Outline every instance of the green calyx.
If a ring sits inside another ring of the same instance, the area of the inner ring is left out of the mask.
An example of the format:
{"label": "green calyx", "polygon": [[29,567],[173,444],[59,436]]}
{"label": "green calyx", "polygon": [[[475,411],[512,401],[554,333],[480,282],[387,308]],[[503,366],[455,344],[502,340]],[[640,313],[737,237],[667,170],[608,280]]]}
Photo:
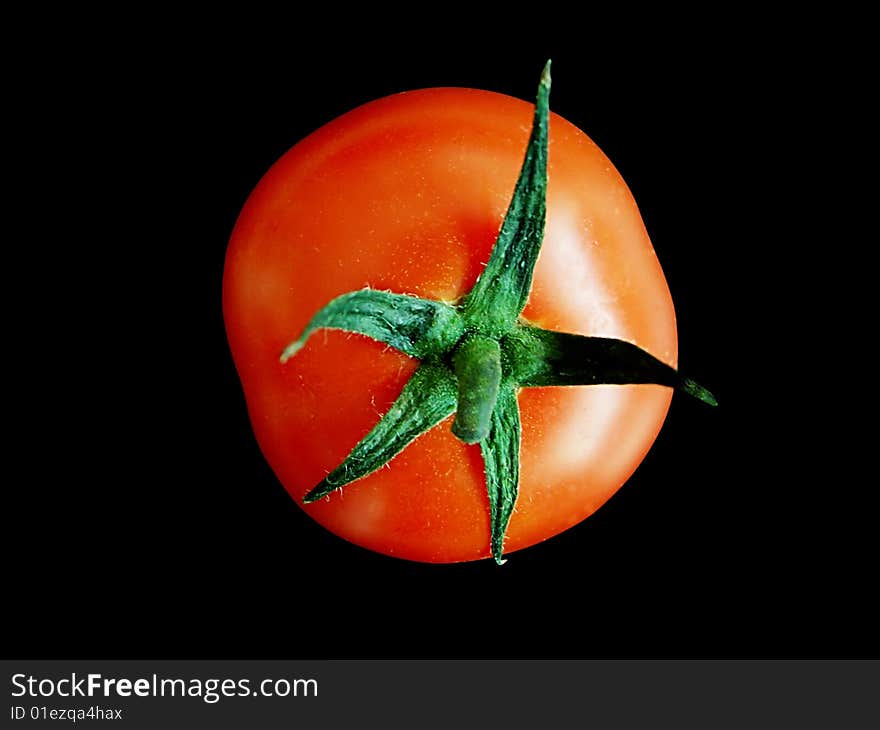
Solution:
{"label": "green calyx", "polygon": [[455,305],[368,288],[337,297],[316,313],[301,335],[282,352],[282,364],[295,355],[316,329],[331,328],[368,336],[422,361],[391,408],[355,447],[346,459],[303,498],[308,504],[383,467],[417,437],[455,413],[452,433],[466,444],[480,444],[489,500],[490,552],[501,565],[505,533],[516,502],[519,482],[520,423],[517,394],[521,387],[649,383],[673,387],[711,405],[718,405],[710,392],[635,345],[619,340],[556,332],[533,327],[519,318],[528,296],[543,236],[546,213],[547,151],[549,120],[550,61],[541,76],[532,130],[520,176],[490,259],[473,289]]}

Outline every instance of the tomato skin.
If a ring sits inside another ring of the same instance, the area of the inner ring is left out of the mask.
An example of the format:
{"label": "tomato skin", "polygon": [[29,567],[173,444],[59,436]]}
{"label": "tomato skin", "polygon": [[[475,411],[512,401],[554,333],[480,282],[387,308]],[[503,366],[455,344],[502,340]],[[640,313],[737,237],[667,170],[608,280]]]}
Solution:
{"label": "tomato skin", "polygon": [[[367,286],[451,302],[470,291],[490,254],[517,179],[529,133],[534,105],[493,92],[445,88],[409,92],[374,101],[338,118],[293,147],[265,175],[246,202],[232,234],[224,274],[223,306],[230,346],[243,386],[255,434],[266,458],[296,502],[338,464],[391,406],[417,362],[366,337],[333,331],[318,332],[295,358],[281,366],[278,355],[319,309],[335,296]],[[611,163],[587,136],[557,115],[551,115],[547,227],[524,319],[543,328],[629,340],[673,366],[677,364],[675,316],[668,288],[632,195]],[[533,544],[577,524],[601,506],[628,478],[652,445],[668,410],[672,391],[658,385],[523,388],[519,396],[522,424],[520,495],[506,535],[505,554]],[[489,557],[489,512],[479,446],[465,446],[450,433],[451,418],[413,443],[384,468],[303,509],[337,535],[378,552],[419,561],[452,562]]]}

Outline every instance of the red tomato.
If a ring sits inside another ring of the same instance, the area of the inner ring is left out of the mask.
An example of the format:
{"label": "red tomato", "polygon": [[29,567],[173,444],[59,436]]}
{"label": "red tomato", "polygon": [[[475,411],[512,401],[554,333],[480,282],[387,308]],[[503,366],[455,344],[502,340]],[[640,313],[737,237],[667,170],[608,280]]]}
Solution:
{"label": "red tomato", "polygon": [[[313,336],[296,358],[281,366],[278,353],[303,330],[312,315],[336,296],[368,286],[452,303],[471,289],[489,257],[522,163],[535,106],[500,94],[469,89],[439,88],[399,94],[364,105],[323,127],[289,150],[265,175],[246,202],[232,235],[225,266],[223,300],[228,336],[258,443],[279,479],[297,502],[339,463],[390,407],[418,362],[367,337],[324,329]],[[556,114],[550,121],[546,232],[523,319],[542,328],[628,340],[675,368],[677,361],[675,314],[667,285],[631,192],[609,160],[585,134]],[[507,533],[505,554],[544,540],[580,522],[602,505],[630,476],[652,445],[669,408],[671,389],[655,385],[524,388],[519,395],[522,424],[520,493]],[[489,557],[489,508],[479,446],[467,446],[451,435],[449,419],[419,438],[382,469],[304,508],[316,520],[341,537],[378,552],[418,561],[453,562]]]}

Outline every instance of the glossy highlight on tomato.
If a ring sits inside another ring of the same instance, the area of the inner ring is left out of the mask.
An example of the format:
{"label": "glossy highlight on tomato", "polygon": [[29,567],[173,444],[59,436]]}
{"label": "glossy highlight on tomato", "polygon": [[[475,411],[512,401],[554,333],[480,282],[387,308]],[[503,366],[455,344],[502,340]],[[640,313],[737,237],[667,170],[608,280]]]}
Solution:
{"label": "glossy highlight on tomato", "polygon": [[[472,289],[490,257],[523,161],[534,105],[496,93],[471,89],[437,88],[404,93],[371,102],[331,122],[293,147],[265,175],[246,202],[231,236],[224,275],[223,304],[228,336],[257,441],[279,479],[297,503],[340,462],[390,408],[419,362],[366,336],[333,330],[317,331],[291,362],[281,365],[278,356],[319,310],[335,297],[360,289],[384,290],[455,304]],[[523,320],[542,329],[626,340],[674,368],[678,362],[675,317],[669,289],[632,195],[611,162],[584,133],[556,114],[550,117],[546,228]],[[517,393],[522,426],[519,493],[506,533],[505,555],[558,534],[592,514],[627,480],[650,448],[667,413],[672,391],[658,384],[523,388]],[[489,503],[479,446],[465,444],[451,433],[451,417],[419,437],[383,468],[303,508],[338,536],[381,553],[425,562],[455,562],[490,557]]]}

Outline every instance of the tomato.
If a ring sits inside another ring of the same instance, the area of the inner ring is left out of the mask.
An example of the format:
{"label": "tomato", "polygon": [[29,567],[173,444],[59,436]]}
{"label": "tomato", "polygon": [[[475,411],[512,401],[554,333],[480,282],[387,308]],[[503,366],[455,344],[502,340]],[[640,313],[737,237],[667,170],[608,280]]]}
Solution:
{"label": "tomato", "polygon": [[[419,361],[365,336],[332,330],[320,330],[291,362],[279,364],[279,354],[331,298],[366,287],[454,303],[473,287],[490,256],[522,165],[534,105],[498,93],[462,88],[435,88],[393,95],[367,104],[329,123],[293,147],[264,176],[246,202],[231,236],[224,273],[223,307],[231,351],[241,379],[254,432],[267,461],[296,502],[336,467],[395,401]],[[523,319],[541,328],[629,341],[675,368],[677,337],[672,298],[632,194],[611,162],[583,132],[554,113],[550,117],[546,229]],[[522,426],[519,495],[507,529],[506,554],[537,543],[581,522],[607,501],[635,470],[658,434],[670,404],[671,390],[658,384],[523,388],[518,395]],[[304,507],[313,518],[340,537],[380,553],[425,562],[466,561],[490,556],[489,505],[479,447],[454,438],[450,418],[421,436],[380,470]]]}

